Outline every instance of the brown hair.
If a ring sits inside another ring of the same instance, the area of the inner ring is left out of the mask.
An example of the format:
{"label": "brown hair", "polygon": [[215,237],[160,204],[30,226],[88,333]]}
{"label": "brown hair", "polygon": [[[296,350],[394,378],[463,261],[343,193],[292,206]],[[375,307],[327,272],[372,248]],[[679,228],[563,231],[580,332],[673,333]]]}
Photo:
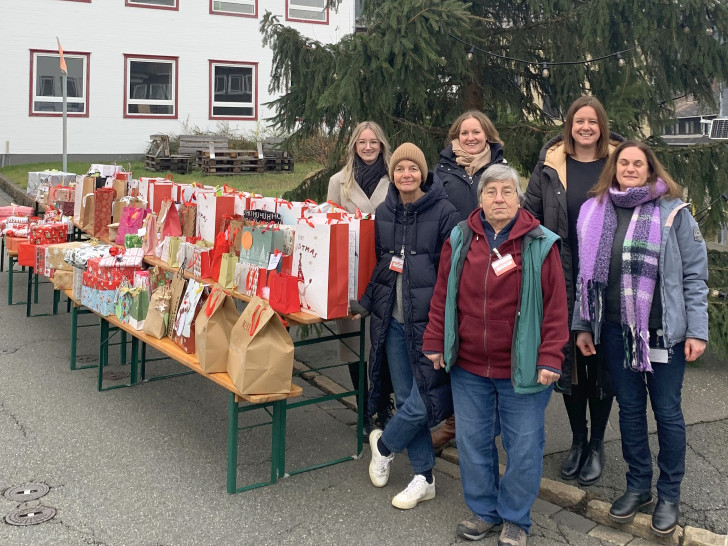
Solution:
{"label": "brown hair", "polygon": [[617,163],[621,154],[625,149],[633,147],[637,148],[644,153],[647,161],[649,173],[646,185],[650,186],[650,191],[654,193],[654,187],[658,177],[667,184],[668,188],[666,195],[673,198],[683,198],[683,192],[682,187],[676,183],[656,157],[652,149],[647,145],[641,142],[634,140],[628,140],[621,143],[607,160],[601,174],[599,179],[589,192],[589,195],[597,198],[600,202],[610,189],[610,188],[619,187],[616,177],[616,169]]}
{"label": "brown hair", "polygon": [[584,95],[575,100],[569,108],[563,128],[563,134],[564,152],[568,155],[572,156],[575,152],[575,144],[572,132],[574,118],[577,112],[583,107],[588,106],[593,107],[596,113],[600,132],[600,136],[597,142],[597,149],[596,154],[598,159],[605,158],[609,156],[609,139],[610,133],[609,124],[606,112],[602,104],[596,97]]}
{"label": "brown hair", "polygon": [[504,145],[493,123],[483,112],[476,110],[469,110],[459,116],[453,123],[449,129],[445,146],[450,145],[452,141],[458,139],[462,123],[467,119],[472,118],[476,119],[480,124],[486,136],[487,141],[491,143],[498,143]]}

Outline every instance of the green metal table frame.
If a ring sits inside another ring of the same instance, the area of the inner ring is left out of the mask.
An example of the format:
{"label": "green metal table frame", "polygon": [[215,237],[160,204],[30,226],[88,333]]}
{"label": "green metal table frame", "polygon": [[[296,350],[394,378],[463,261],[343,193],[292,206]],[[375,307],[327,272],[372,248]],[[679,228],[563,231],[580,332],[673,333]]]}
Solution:
{"label": "green metal table frame", "polygon": [[32,314],[32,304],[38,304],[38,298],[39,284],[52,284],[51,280],[41,281],[39,280],[40,274],[36,273],[33,267],[28,267],[27,297],[26,298],[26,317],[35,317],[56,315],[58,311],[58,305],[60,301],[60,291],[53,290],[52,313],[42,313]]}
{"label": "green metal table frame", "polygon": [[[14,275],[15,269],[15,265],[17,262],[17,256],[13,256],[8,251],[8,305],[23,305],[27,303],[25,301],[17,302],[13,302]],[[25,271],[25,267],[21,265],[21,271]]]}

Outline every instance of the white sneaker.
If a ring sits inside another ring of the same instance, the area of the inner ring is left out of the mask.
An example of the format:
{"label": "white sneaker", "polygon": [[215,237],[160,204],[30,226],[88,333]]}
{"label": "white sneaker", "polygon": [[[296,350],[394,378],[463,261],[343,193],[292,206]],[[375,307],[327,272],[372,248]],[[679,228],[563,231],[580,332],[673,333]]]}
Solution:
{"label": "white sneaker", "polygon": [[393,506],[402,509],[409,509],[413,508],[421,501],[434,499],[436,493],[434,477],[431,484],[427,482],[424,475],[417,474],[410,483],[407,488],[394,497],[392,501]]}
{"label": "white sneaker", "polygon": [[383,487],[387,484],[389,477],[391,463],[394,457],[393,453],[388,456],[382,456],[378,449],[377,443],[383,432],[381,429],[374,429],[369,436],[369,444],[371,449],[372,455],[371,461],[369,467],[369,473],[372,484],[377,487]]}

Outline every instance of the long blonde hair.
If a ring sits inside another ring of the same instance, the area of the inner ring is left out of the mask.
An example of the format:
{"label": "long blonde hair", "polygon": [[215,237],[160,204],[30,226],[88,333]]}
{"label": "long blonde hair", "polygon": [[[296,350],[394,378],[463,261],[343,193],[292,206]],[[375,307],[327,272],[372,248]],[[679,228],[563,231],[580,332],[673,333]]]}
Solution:
{"label": "long blonde hair", "polygon": [[353,170],[356,153],[356,143],[364,130],[369,129],[374,132],[375,135],[380,142],[380,153],[382,154],[385,166],[389,165],[391,157],[391,150],[387,139],[382,129],[376,122],[370,121],[363,121],[356,126],[353,131],[346,150],[347,160],[342,170],[344,181],[342,192],[344,198],[348,199],[352,189],[356,183]]}

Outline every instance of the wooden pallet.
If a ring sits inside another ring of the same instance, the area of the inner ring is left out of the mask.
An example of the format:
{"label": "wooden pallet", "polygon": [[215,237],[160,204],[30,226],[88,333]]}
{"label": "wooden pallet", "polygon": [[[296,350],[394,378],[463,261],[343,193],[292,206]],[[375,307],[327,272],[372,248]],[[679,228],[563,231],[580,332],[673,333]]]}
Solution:
{"label": "wooden pallet", "polygon": [[172,172],[181,174],[185,174],[189,173],[190,167],[193,159],[191,156],[181,155],[174,155],[167,157],[156,157],[148,153],[145,157],[145,168],[157,172]]}
{"label": "wooden pallet", "polygon": [[205,150],[209,151],[210,144],[214,145],[214,150],[228,150],[228,138],[224,136],[212,135],[179,135],[179,148],[178,153],[181,155],[188,155],[195,156],[200,151]]}

